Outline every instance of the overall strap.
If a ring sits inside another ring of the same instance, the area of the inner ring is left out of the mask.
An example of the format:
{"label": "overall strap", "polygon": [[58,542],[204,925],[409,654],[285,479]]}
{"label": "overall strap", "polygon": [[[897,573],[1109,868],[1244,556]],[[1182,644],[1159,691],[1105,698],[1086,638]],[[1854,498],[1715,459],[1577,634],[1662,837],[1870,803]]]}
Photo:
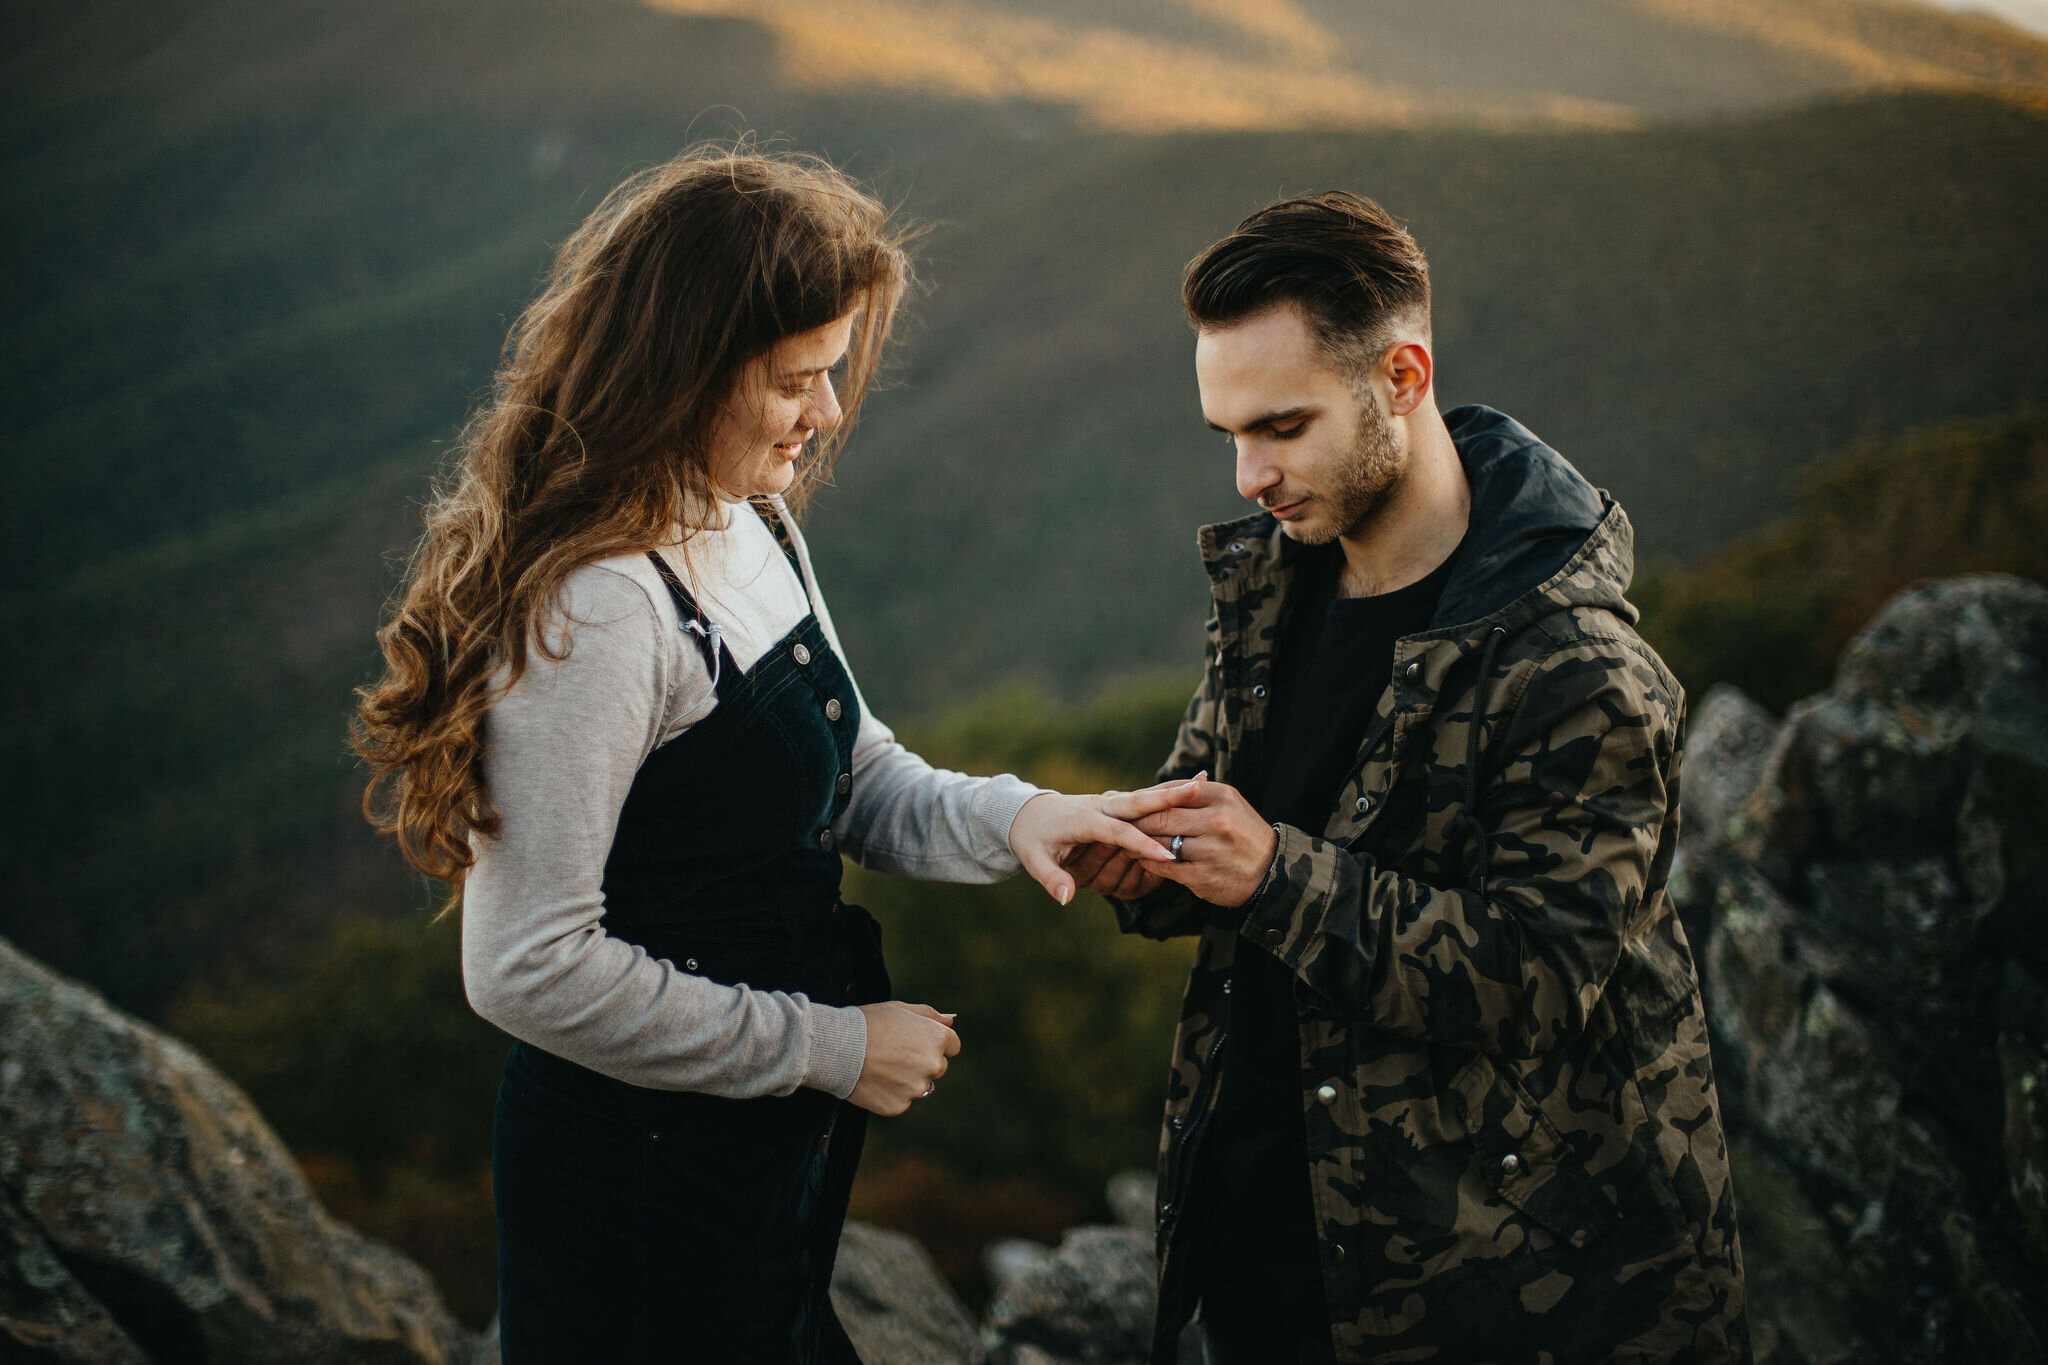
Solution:
{"label": "overall strap", "polygon": [[737,679],[740,673],[723,641],[720,627],[702,612],[693,596],[683,584],[663,556],[651,549],[646,555],[667,589],[677,610],[679,629],[696,637],[712,677],[714,691],[723,701],[729,679]]}

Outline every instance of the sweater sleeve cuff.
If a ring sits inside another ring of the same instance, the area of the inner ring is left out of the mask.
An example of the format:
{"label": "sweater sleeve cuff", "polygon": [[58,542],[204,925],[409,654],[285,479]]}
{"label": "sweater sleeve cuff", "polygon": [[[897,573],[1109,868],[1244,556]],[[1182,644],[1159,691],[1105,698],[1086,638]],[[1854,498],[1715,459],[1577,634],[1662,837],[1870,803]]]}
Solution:
{"label": "sweater sleeve cuff", "polygon": [[992,861],[992,867],[1006,875],[1016,872],[1021,866],[1010,840],[1011,829],[1018,813],[1027,802],[1046,791],[1009,774],[1002,774],[987,780],[976,794],[973,808],[975,817],[982,828],[991,832],[998,854]]}
{"label": "sweater sleeve cuff", "polygon": [[811,1002],[807,1008],[805,1026],[808,1043],[807,1063],[802,1084],[845,1100],[857,1084],[864,1063],[867,1039],[866,1017],[858,1008],[826,1006]]}

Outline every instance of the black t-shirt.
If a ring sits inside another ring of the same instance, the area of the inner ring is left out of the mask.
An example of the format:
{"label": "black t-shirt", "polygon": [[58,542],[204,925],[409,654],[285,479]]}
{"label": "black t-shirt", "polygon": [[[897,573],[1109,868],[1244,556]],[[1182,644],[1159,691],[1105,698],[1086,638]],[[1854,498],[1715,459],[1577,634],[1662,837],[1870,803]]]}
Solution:
{"label": "black t-shirt", "polygon": [[[1199,1292],[1226,1299],[1229,1318],[1262,1323],[1275,1334],[1298,1333],[1307,1345],[1328,1341],[1307,1175],[1298,1028],[1291,972],[1274,957],[1241,939],[1232,973],[1230,1018],[1218,1100],[1205,1146],[1212,1209],[1207,1264]],[[1291,611],[1279,643],[1270,687],[1264,770],[1252,799],[1265,818],[1321,834],[1338,794],[1351,776],[1364,735],[1390,678],[1397,640],[1428,629],[1450,571],[1451,559],[1414,585],[1373,597],[1340,598],[1336,594],[1342,547],[1334,544],[1304,550]]]}

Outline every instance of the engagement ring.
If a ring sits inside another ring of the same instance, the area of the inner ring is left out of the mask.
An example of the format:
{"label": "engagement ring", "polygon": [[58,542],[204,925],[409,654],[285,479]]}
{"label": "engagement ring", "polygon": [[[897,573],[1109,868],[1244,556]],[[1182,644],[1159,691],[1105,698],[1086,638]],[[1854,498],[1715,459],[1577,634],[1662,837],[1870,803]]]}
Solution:
{"label": "engagement ring", "polygon": [[1170,842],[1169,851],[1176,860],[1180,858],[1186,835],[1175,835]]}

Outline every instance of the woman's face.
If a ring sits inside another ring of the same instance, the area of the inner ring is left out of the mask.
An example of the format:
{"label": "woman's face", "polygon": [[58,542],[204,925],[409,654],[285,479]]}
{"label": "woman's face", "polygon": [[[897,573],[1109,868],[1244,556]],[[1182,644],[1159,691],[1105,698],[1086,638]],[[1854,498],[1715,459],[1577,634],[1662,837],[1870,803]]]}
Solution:
{"label": "woman's face", "polygon": [[835,429],[842,416],[830,374],[846,357],[854,318],[849,315],[821,327],[782,339],[767,354],[746,365],[714,424],[710,442],[713,471],[719,487],[730,496],[750,497],[784,492],[793,481],[795,464],[813,433]]}

